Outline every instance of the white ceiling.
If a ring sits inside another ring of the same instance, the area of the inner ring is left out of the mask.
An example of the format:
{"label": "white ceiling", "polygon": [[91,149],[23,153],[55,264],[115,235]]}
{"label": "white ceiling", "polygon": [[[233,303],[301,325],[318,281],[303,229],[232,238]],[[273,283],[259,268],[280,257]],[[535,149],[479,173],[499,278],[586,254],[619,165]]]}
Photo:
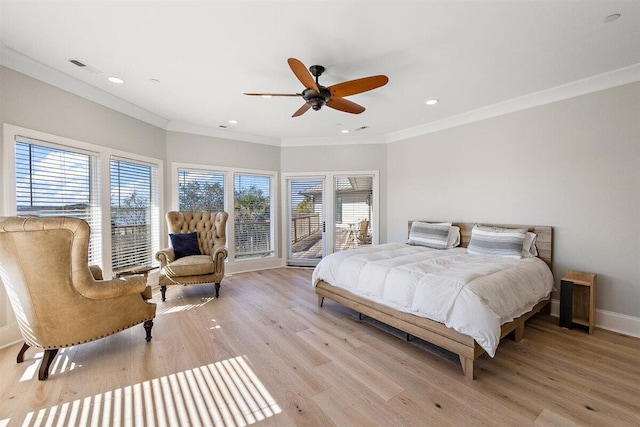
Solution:
{"label": "white ceiling", "polygon": [[[167,129],[186,130],[240,139],[281,143],[309,140],[326,141],[386,140],[478,111],[575,82],[625,69],[627,80],[640,79],[640,1],[454,1],[313,1],[309,0],[281,1],[18,1],[0,0],[0,35],[3,64],[14,69],[40,68],[32,74],[54,83],[68,79],[66,85],[93,98],[112,99],[103,103],[150,117]],[[243,96],[243,92],[270,92],[299,93],[303,88],[286,63],[293,56],[307,65],[318,64],[327,67],[319,82],[325,86],[370,75],[386,74],[390,81],[385,87],[347,98],[366,107],[365,113],[354,115],[326,108],[290,118],[303,102],[301,98],[263,98]],[[73,57],[103,72],[94,75],[67,62]],[[604,24],[603,17],[620,12],[621,19]],[[125,79],[123,86],[108,82],[108,75]],[[439,98],[436,106],[425,106],[426,99]],[[343,128],[352,131],[347,136],[340,133]],[[70,75],[78,85],[69,85]]]}

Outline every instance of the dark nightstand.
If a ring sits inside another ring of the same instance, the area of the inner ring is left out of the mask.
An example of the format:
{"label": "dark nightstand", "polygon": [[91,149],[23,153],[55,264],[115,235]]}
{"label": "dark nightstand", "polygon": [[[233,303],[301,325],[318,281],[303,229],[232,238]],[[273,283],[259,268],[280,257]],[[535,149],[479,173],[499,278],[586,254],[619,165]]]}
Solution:
{"label": "dark nightstand", "polygon": [[597,274],[585,272],[569,270],[561,280],[560,311],[560,315],[559,326],[571,329],[575,324],[585,326],[588,330],[589,334],[592,334],[595,327],[595,293]]}

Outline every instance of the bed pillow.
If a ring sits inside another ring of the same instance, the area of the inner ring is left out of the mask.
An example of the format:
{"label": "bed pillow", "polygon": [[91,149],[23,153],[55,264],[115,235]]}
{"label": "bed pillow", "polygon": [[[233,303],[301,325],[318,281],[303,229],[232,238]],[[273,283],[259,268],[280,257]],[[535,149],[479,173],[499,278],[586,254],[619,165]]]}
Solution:
{"label": "bed pillow", "polygon": [[459,246],[461,242],[460,232],[460,228],[456,226],[451,226],[449,230],[449,233],[447,241],[447,248],[453,248]]}
{"label": "bed pillow", "polygon": [[523,241],[522,256],[523,258],[538,257],[538,252],[536,246],[536,241],[537,235],[531,232],[527,232]]}
{"label": "bed pillow", "polygon": [[175,260],[186,256],[195,255],[201,255],[201,253],[198,244],[197,236],[197,232],[190,233],[180,233],[170,234],[171,244],[175,254]]}
{"label": "bed pillow", "polygon": [[447,249],[450,249],[459,246],[461,242],[460,228],[457,226],[452,226],[450,222],[443,222],[439,223],[426,223],[433,225],[450,225],[447,241]]}
{"label": "bed pillow", "polygon": [[449,232],[451,227],[450,223],[440,223],[436,224],[414,221],[411,226],[411,231],[410,229],[408,244],[412,245],[423,246],[436,249],[447,249],[448,247]]}
{"label": "bed pillow", "polygon": [[491,255],[510,258],[522,258],[522,254],[525,236],[528,230],[524,229],[513,229],[494,227],[488,227],[475,225],[472,230],[471,237],[467,250],[471,254],[478,254]]}

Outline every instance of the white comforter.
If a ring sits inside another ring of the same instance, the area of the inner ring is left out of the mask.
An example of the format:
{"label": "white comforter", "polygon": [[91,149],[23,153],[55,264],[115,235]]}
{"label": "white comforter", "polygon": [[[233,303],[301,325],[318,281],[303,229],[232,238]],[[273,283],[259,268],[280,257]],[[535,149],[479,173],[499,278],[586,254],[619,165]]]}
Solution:
{"label": "white comforter", "polygon": [[396,309],[440,322],[457,331],[470,336],[493,358],[499,342],[501,325],[529,311],[541,300],[549,296],[553,286],[552,272],[543,261],[537,258],[512,259],[491,256],[467,254],[465,248],[438,250],[398,242],[337,252],[326,257],[316,266],[312,276],[313,287],[321,280]]}

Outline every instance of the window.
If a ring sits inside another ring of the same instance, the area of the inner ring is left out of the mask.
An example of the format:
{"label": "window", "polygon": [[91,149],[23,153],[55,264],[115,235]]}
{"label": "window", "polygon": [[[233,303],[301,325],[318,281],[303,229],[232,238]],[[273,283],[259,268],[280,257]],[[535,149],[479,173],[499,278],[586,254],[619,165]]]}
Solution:
{"label": "window", "polygon": [[272,228],[271,213],[272,196],[271,198],[272,177],[263,175],[235,173],[234,178],[234,199],[235,255],[236,259],[273,256],[274,252],[272,239],[273,235]]}
{"label": "window", "polygon": [[225,210],[225,204],[224,181],[225,175],[223,172],[178,168],[178,202],[180,211],[204,211],[219,212]]}
{"label": "window", "polygon": [[117,270],[138,265],[151,265],[157,246],[153,244],[153,236],[157,236],[153,226],[157,222],[152,212],[157,211],[157,166],[113,157],[110,162],[110,181],[111,197],[112,269]]}
{"label": "window", "polygon": [[18,215],[59,216],[69,216],[84,219],[91,227],[91,233],[89,249],[89,264],[101,264],[101,236],[97,166],[98,158],[90,153],[50,144],[40,141],[20,137],[16,139],[15,150],[16,210]]}

